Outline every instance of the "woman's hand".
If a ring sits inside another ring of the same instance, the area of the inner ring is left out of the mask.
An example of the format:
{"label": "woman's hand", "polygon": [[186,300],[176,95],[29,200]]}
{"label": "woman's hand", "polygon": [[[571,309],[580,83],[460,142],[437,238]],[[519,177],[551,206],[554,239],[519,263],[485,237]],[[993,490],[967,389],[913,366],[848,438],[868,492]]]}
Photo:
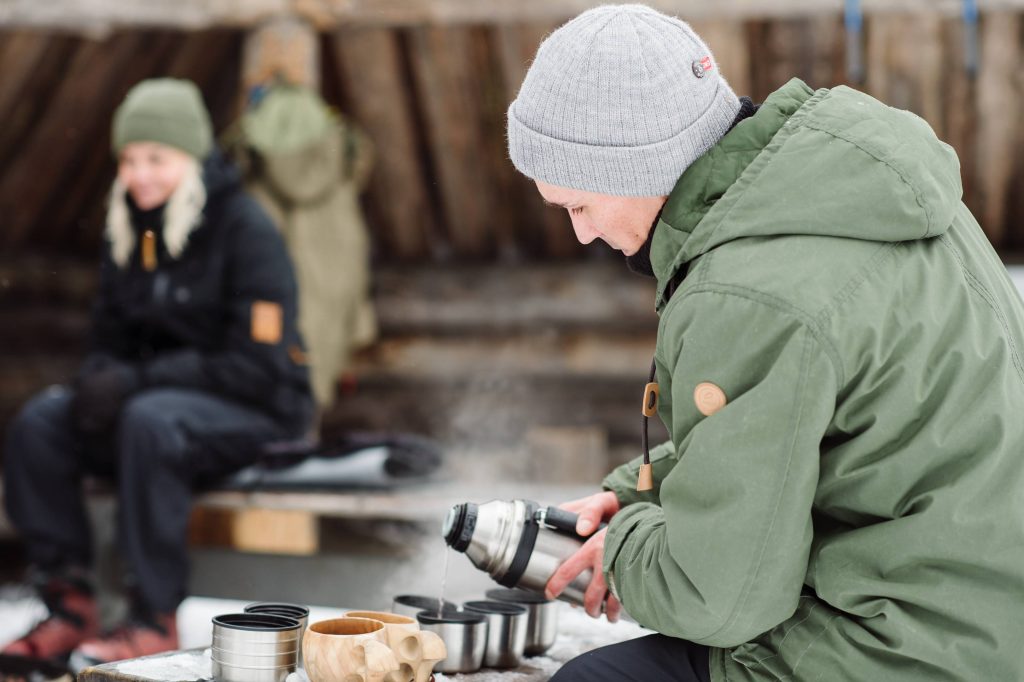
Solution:
{"label": "woman's hand", "polygon": [[584,595],[584,607],[589,616],[599,618],[603,607],[607,618],[611,622],[617,622],[622,605],[609,593],[603,574],[603,557],[606,528],[594,533],[602,521],[606,521],[619,511],[620,505],[614,493],[608,491],[563,504],[560,508],[578,513],[577,533],[582,536],[590,536],[581,549],[567,559],[552,576],[546,587],[545,593],[548,598],[555,598],[581,573],[588,568],[593,571],[593,577]]}

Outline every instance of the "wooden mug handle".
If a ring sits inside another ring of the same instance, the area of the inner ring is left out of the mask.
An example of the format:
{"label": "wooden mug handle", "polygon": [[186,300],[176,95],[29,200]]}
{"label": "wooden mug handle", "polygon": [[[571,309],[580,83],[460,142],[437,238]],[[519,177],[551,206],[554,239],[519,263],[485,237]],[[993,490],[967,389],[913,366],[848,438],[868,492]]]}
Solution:
{"label": "wooden mug handle", "polygon": [[366,667],[367,673],[371,678],[375,675],[384,674],[398,670],[400,665],[393,651],[385,644],[376,640],[369,640],[363,644],[366,659]]}

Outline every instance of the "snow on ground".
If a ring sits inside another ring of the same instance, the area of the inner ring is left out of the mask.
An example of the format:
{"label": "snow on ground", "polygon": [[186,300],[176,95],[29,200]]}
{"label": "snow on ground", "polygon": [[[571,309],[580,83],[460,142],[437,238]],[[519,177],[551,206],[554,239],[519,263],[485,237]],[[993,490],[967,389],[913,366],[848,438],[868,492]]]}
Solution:
{"label": "snow on ground", "polygon": [[35,623],[47,616],[47,609],[43,603],[29,587],[18,585],[5,585],[0,588],[0,647],[18,638]]}
{"label": "snow on ground", "polygon": [[1018,265],[1006,266],[1012,281],[1020,293],[1024,296],[1024,266]]}
{"label": "snow on ground", "polygon": [[124,675],[155,680],[206,680],[212,677],[211,667],[210,650],[205,648],[201,653],[191,652],[185,652],[163,657],[134,659],[115,664],[117,672]]}
{"label": "snow on ground", "polygon": [[[177,617],[180,645],[181,649],[186,649],[210,646],[212,641],[212,617],[219,615],[233,613],[241,613],[246,605],[253,602],[236,600],[216,599],[201,597],[188,597],[178,608]],[[347,610],[355,610],[315,606],[310,606],[309,623],[342,616]]]}

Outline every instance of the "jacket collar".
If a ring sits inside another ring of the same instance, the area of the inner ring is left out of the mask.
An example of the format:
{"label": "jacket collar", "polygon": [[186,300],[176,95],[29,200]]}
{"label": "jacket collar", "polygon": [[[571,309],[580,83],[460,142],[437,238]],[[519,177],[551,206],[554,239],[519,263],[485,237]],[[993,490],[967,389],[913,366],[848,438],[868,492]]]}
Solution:
{"label": "jacket collar", "polygon": [[[163,208],[160,224],[153,226],[162,240],[165,252],[175,261],[180,258],[192,233],[203,224],[203,212],[207,198],[207,191],[203,179],[203,173],[199,163],[195,162]],[[155,212],[132,211],[126,187],[116,178],[111,193],[106,223],[106,236],[110,245],[112,261],[122,270],[128,267],[137,242],[137,230],[150,227],[133,224],[133,214],[156,217]]]}
{"label": "jacket collar", "polygon": [[677,182],[655,227],[651,249],[651,265],[658,282],[656,306],[659,310],[665,305],[672,283],[687,262],[701,253],[700,248],[692,238],[698,226],[719,200],[737,181],[750,163],[760,154],[789,119],[812,95],[813,91],[799,79],[794,79],[766,99],[754,115],[738,123],[715,146],[689,166]]}

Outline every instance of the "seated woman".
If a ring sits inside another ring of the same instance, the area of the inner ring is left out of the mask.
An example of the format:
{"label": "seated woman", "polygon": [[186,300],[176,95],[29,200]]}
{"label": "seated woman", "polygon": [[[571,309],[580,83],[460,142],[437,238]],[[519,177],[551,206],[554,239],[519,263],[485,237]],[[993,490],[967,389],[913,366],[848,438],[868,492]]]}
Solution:
{"label": "seated woman", "polygon": [[[253,463],[265,441],[302,437],[310,426],[313,407],[302,341],[296,327],[296,285],[292,266],[282,240],[268,217],[242,189],[237,172],[214,147],[210,120],[198,89],[189,81],[156,78],[134,86],[115,114],[112,139],[119,166],[110,201],[100,287],[94,313],[93,346],[71,386],[53,386],[31,400],[8,428],[4,465],[5,500],[9,516],[26,543],[34,579],[51,614],[2,653],[48,658],[75,653],[82,663],[116,660],[178,648],[174,611],[185,595],[187,580],[186,534],[192,488],[204,479],[220,476]],[[98,630],[98,609],[87,578],[91,544],[80,485],[83,474],[117,477],[119,547],[130,575],[131,616],[123,626],[103,637]]]}

